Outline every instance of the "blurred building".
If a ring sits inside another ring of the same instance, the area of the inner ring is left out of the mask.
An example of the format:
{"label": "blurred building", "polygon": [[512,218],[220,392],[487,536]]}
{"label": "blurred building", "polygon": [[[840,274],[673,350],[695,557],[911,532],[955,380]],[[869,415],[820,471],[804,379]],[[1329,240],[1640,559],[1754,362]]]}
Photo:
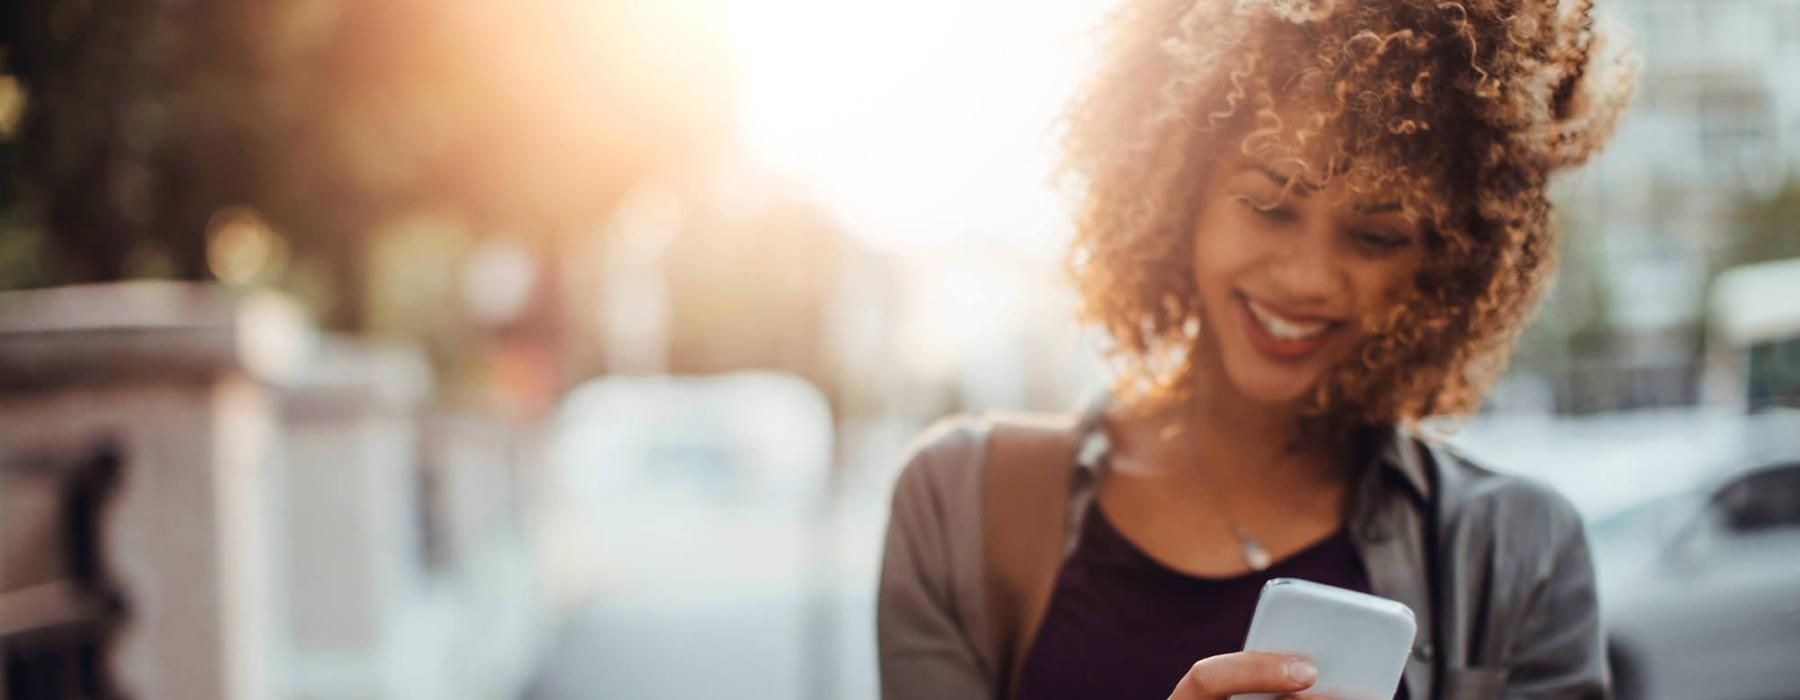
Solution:
{"label": "blurred building", "polygon": [[547,482],[537,480],[528,431],[472,412],[430,407],[433,381],[417,351],[318,337],[291,302],[264,294],[242,297],[215,286],[151,281],[0,293],[0,632],[0,687],[8,698],[121,697],[219,699],[486,698],[520,693],[546,641],[558,602],[547,541],[560,535],[541,518]]}
{"label": "blurred building", "polygon": [[1800,242],[1800,227],[1774,232],[1746,230],[1742,211],[1756,202],[1779,196],[1800,174],[1800,3],[1792,0],[1641,0],[1601,6],[1626,28],[1643,62],[1637,96],[1615,139],[1596,162],[1559,185],[1558,201],[1566,240],[1564,274],[1546,312],[1539,338],[1551,345],[1536,369],[1555,390],[1554,409],[1578,412],[1700,402],[1709,286],[1719,270],[1746,261],[1751,249],[1773,247],[1750,239],[1754,236],[1785,236]]}

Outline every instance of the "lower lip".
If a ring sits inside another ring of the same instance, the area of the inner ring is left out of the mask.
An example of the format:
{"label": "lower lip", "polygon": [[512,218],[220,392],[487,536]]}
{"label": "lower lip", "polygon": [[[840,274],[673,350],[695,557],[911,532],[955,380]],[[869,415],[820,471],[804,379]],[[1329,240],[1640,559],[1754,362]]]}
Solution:
{"label": "lower lip", "polygon": [[1250,344],[1260,353],[1270,359],[1281,362],[1292,363],[1305,360],[1322,350],[1336,331],[1335,327],[1330,327],[1318,333],[1302,339],[1289,339],[1279,338],[1269,333],[1255,317],[1248,305],[1249,301],[1240,295],[1238,299],[1240,312]]}

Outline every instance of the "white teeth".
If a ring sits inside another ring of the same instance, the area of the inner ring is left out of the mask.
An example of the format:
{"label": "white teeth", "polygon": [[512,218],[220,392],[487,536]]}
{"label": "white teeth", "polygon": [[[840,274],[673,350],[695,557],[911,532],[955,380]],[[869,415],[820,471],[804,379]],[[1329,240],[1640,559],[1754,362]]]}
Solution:
{"label": "white teeth", "polygon": [[1329,322],[1300,322],[1286,319],[1269,310],[1262,308],[1256,301],[1246,299],[1248,307],[1259,324],[1274,337],[1285,340],[1303,340],[1322,333],[1329,326]]}

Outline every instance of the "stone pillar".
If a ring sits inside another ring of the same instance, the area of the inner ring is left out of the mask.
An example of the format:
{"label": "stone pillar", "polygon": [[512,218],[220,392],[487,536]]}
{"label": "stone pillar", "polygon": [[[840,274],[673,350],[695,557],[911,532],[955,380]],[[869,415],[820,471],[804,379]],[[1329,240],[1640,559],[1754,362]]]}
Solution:
{"label": "stone pillar", "polygon": [[286,697],[309,700],[405,699],[454,697],[454,689],[439,686],[433,677],[445,675],[450,640],[440,633],[420,634],[420,621],[443,616],[446,610],[425,593],[420,504],[420,407],[432,388],[429,366],[421,354],[406,348],[328,341],[301,379],[284,394],[282,405],[287,447],[280,518],[284,553],[281,570],[288,600],[290,661]]}
{"label": "stone pillar", "polygon": [[297,307],[277,297],[239,295],[210,285],[164,282],[136,282],[0,293],[0,448],[26,450],[40,444],[70,444],[111,439],[121,452],[118,492],[103,521],[106,565],[119,583],[126,607],[124,625],[107,657],[107,669],[124,695],[145,700],[259,700],[275,697],[274,613],[269,584],[268,479],[276,462],[277,412],[271,388],[292,378],[312,347],[310,331]]}
{"label": "stone pillar", "polygon": [[444,672],[467,697],[514,697],[520,695],[538,655],[542,652],[548,627],[532,575],[538,565],[523,536],[516,480],[519,473],[521,438],[515,425],[499,422],[479,413],[441,409],[432,413],[425,422],[425,464],[433,479],[439,552],[438,575],[467,598],[456,620],[459,661]]}

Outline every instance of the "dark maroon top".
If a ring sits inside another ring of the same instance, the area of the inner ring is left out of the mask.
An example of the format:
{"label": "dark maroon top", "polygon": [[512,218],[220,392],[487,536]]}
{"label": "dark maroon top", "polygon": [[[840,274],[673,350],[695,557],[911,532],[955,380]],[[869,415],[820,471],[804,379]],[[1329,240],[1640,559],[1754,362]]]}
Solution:
{"label": "dark maroon top", "polygon": [[1304,549],[1272,564],[1267,570],[1226,578],[1205,578],[1179,572],[1152,558],[1115,529],[1097,503],[1090,506],[1076,549],[1060,570],[1045,617],[1021,673],[1019,700],[1165,700],[1188,668],[1202,658],[1241,650],[1264,582],[1277,577],[1298,578],[1368,593],[1367,573],[1343,528]]}

